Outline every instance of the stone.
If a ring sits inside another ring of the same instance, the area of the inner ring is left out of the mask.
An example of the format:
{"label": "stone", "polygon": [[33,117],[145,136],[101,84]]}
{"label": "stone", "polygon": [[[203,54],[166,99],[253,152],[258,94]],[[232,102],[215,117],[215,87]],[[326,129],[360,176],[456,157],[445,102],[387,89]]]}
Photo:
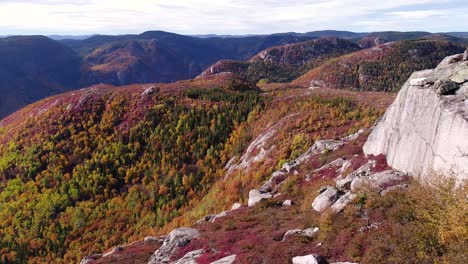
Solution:
{"label": "stone", "polygon": [[305,256],[298,256],[293,258],[292,261],[293,264],[319,264],[319,262],[315,256],[313,255],[307,255]]}
{"label": "stone", "polygon": [[308,237],[313,237],[319,233],[319,227],[314,227],[316,228],[307,228],[302,231],[302,235]]}
{"label": "stone", "polygon": [[462,60],[465,61],[467,61],[468,59],[468,49],[466,49],[463,55],[463,56]]}
{"label": "stone", "polygon": [[365,176],[361,176],[354,179],[351,184],[350,189],[352,193],[356,193],[362,190],[370,190],[376,192],[381,192],[386,189],[392,186],[398,185],[408,180],[407,174],[398,171],[392,170],[387,170],[380,172],[374,173],[367,177]]}
{"label": "stone", "polygon": [[282,206],[292,206],[293,204],[292,200],[285,200],[282,204]]}
{"label": "stone", "polygon": [[349,191],[339,198],[331,207],[332,212],[334,213],[338,213],[342,211],[349,203],[355,199],[357,195],[352,193]]}
{"label": "stone", "polygon": [[155,88],[157,87],[152,86],[147,88],[146,88],[142,94],[140,95],[143,96],[150,95],[155,93],[158,92],[159,89]]}
{"label": "stone", "polygon": [[400,184],[402,185],[397,185],[389,187],[382,191],[381,190],[381,194],[382,196],[386,195],[391,192],[400,190],[404,190],[408,188],[410,186],[407,184]]}
{"label": "stone", "polygon": [[89,256],[88,256],[84,258],[80,261],[80,264],[91,264],[95,262],[95,260],[96,260],[103,257],[103,254],[94,254]]}
{"label": "stone", "polygon": [[427,84],[427,78],[418,78],[411,80],[410,83],[411,86],[425,86],[423,85]]}
{"label": "stone", "polygon": [[337,188],[341,190],[349,190],[352,182],[355,178],[365,176],[370,176],[370,172],[373,167],[375,166],[376,162],[375,160],[368,160],[368,162],[364,164],[356,170],[347,175],[345,178],[339,177],[335,179],[336,185]]}
{"label": "stone", "polygon": [[162,244],[164,242],[165,238],[165,236],[156,237],[154,236],[146,236],[144,239],[144,243],[155,243]]}
{"label": "stone", "polygon": [[169,234],[165,239],[161,247],[157,250],[155,252],[151,257],[148,264],[164,264],[169,263],[171,255],[175,252],[178,247],[182,247],[187,245],[192,240],[200,236],[200,234],[197,229],[185,227],[183,227],[172,230]]}
{"label": "stone", "polygon": [[465,83],[456,91],[456,95],[466,95],[464,96],[468,95],[468,82],[466,83]]}
{"label": "stone", "polygon": [[197,264],[197,261],[196,261],[202,254],[203,256],[204,251],[203,249],[199,249],[199,250],[190,251],[180,259],[172,263],[173,264]]}
{"label": "stone", "polygon": [[[369,136],[363,148],[365,155],[385,155],[387,164],[396,170],[405,172],[425,183],[440,179],[441,176],[449,176],[455,178],[458,183],[468,179],[468,102],[466,94],[456,92],[449,95],[441,95],[435,83],[444,80],[450,80],[454,82],[465,80],[468,68],[468,64],[458,56],[445,59],[435,70],[429,70],[413,73],[409,79],[401,89],[395,100],[375,127]],[[434,82],[421,89],[410,85],[410,81],[418,78],[428,78]]]}
{"label": "stone", "polygon": [[453,81],[449,80],[438,80],[434,83],[434,87],[437,94],[442,95],[446,95],[451,93],[455,93],[455,91],[459,89],[459,84]]}
{"label": "stone", "polygon": [[339,197],[339,195],[338,190],[333,187],[327,187],[327,189],[318,195],[315,199],[312,204],[312,208],[316,211],[318,212],[322,212],[324,211],[332,205]]}
{"label": "stone", "polygon": [[289,237],[294,235],[308,237],[312,237],[316,236],[319,232],[319,228],[317,227],[313,228],[308,228],[301,230],[303,229],[296,229],[288,230],[283,236],[282,242],[283,241],[284,241]]}
{"label": "stone", "polygon": [[450,80],[458,84],[462,84],[468,81],[468,68],[464,69],[461,69],[457,71],[454,75],[450,77]]}
{"label": "stone", "polygon": [[268,199],[272,197],[273,196],[269,193],[262,193],[259,191],[254,189],[249,192],[249,196],[248,205],[249,207],[253,206],[259,202],[264,199]]}
{"label": "stone", "polygon": [[234,203],[231,208],[231,211],[236,210],[242,207],[243,206],[239,203]]}
{"label": "stone", "polygon": [[234,263],[235,260],[237,255],[233,254],[235,255],[232,255],[228,256],[216,261],[211,263],[212,264],[230,264]]}

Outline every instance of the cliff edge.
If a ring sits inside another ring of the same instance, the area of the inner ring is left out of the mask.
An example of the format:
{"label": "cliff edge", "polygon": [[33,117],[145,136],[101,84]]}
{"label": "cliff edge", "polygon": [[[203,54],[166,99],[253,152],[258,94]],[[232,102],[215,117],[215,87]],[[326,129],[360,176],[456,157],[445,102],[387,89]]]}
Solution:
{"label": "cliff edge", "polygon": [[384,154],[389,165],[395,169],[408,173],[424,182],[430,180],[432,174],[453,175],[459,181],[468,180],[468,50],[463,54],[454,55],[446,58],[433,70],[426,70],[413,73],[402,88],[394,102],[387,110],[384,116],[377,124],[364,146],[364,153],[373,155]]}

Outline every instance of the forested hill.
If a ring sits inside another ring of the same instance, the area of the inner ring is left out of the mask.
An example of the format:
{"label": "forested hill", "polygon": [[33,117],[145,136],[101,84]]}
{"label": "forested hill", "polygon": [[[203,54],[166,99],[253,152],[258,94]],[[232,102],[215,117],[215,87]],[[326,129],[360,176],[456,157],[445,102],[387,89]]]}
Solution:
{"label": "forested hill", "polygon": [[90,253],[103,250],[112,245],[120,244],[149,232],[153,228],[162,227],[204,195],[219,176],[217,171],[222,169],[228,158],[242,149],[246,136],[233,136],[233,132],[262,108],[262,100],[256,90],[240,83],[222,85],[205,83],[201,87],[190,82],[191,89],[161,86],[136,86],[117,88],[110,86],[97,86],[49,98],[29,106],[0,124],[0,234],[0,263],[55,262],[62,260],[68,263],[76,263],[84,252]]}

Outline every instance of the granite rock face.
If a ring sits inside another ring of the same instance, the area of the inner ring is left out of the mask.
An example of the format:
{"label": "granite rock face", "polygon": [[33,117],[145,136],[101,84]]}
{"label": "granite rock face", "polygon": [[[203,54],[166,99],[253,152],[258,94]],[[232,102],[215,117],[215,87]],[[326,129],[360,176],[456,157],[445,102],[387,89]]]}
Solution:
{"label": "granite rock face", "polygon": [[186,227],[182,227],[173,230],[165,239],[163,244],[152,256],[148,264],[162,264],[170,262],[170,257],[178,247],[182,247],[188,244],[191,240],[200,236],[199,230],[195,229]]}
{"label": "granite rock face", "polygon": [[454,176],[459,182],[468,179],[468,88],[468,62],[462,53],[445,58],[436,69],[415,72],[402,88],[393,104],[388,108],[383,118],[376,126],[364,146],[364,153],[373,155],[384,154],[389,165],[395,169],[406,172],[424,182],[430,182],[435,175],[440,175]]}

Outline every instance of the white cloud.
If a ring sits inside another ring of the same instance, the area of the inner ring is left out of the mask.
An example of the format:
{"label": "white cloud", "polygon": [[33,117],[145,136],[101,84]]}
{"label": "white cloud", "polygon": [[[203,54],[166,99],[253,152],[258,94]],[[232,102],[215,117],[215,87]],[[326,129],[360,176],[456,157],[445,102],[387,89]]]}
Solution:
{"label": "white cloud", "polygon": [[[343,29],[359,31],[377,27],[381,30],[389,30],[391,25],[396,30],[404,30],[405,26],[404,20],[425,20],[452,12],[452,10],[434,10],[430,8],[433,4],[448,3],[458,0],[396,0],[386,1],[364,0],[305,0],[301,1],[283,0],[265,0],[261,1],[243,0],[134,0],[41,0],[37,1],[15,0],[0,1],[0,34],[40,32],[46,34],[58,33],[62,34],[117,33],[137,33],[147,30],[164,30],[188,34],[206,33],[235,34],[280,32],[285,31],[296,31],[300,32],[323,29]],[[467,20],[450,16],[442,25],[448,27],[449,23],[467,26]],[[406,10],[405,7],[426,6],[426,9],[416,10]],[[427,22],[421,29],[432,30]]]}

